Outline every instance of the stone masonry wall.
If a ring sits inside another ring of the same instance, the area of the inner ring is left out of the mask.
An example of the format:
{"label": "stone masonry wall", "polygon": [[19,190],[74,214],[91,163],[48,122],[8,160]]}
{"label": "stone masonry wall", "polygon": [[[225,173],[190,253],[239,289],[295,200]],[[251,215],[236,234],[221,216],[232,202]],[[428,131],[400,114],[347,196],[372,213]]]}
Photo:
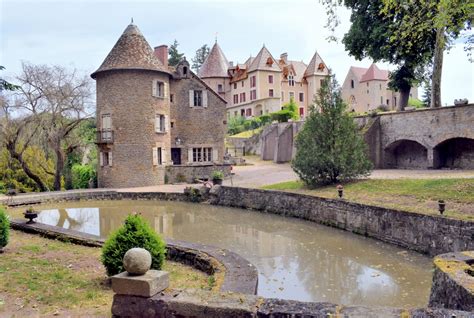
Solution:
{"label": "stone masonry wall", "polygon": [[194,183],[197,179],[204,180],[211,180],[211,176],[212,172],[218,170],[223,172],[225,176],[229,176],[231,171],[231,165],[221,164],[207,164],[209,165],[189,166],[167,166],[166,171],[166,178],[169,183],[180,183],[178,182]]}
{"label": "stone masonry wall", "polygon": [[220,186],[216,186],[211,191],[210,203],[212,204],[250,209],[291,217],[295,217],[335,227],[377,239],[423,253],[431,255],[455,251],[474,250],[474,222],[457,220],[447,218],[400,211],[348,202],[344,200],[327,199],[306,195],[285,192]]}

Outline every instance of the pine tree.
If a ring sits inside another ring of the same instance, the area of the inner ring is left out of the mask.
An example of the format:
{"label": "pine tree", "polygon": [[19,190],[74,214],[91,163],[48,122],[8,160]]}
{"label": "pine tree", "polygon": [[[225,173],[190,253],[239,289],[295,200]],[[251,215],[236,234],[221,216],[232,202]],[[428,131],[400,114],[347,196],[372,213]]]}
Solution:
{"label": "pine tree", "polygon": [[426,108],[431,106],[431,96],[432,92],[431,85],[431,81],[427,80],[424,84],[424,92],[422,101]]}
{"label": "pine tree", "polygon": [[313,187],[320,184],[327,184],[354,179],[368,174],[373,166],[367,157],[366,146],[352,117],[346,111],[346,105],[341,98],[340,91],[333,75],[324,81],[310,113],[302,129],[298,134],[296,140],[297,155],[292,162],[292,168],[306,185]]}
{"label": "pine tree", "polygon": [[181,61],[184,56],[184,53],[179,53],[178,48],[179,44],[177,40],[175,39],[172,45],[170,46],[169,51],[169,55],[168,64],[171,66],[175,66]]}
{"label": "pine tree", "polygon": [[197,50],[195,56],[192,60],[193,64],[192,63],[192,68],[196,73],[200,70],[199,69],[206,59],[209,54],[210,49],[209,48],[207,45],[208,44],[205,44]]}

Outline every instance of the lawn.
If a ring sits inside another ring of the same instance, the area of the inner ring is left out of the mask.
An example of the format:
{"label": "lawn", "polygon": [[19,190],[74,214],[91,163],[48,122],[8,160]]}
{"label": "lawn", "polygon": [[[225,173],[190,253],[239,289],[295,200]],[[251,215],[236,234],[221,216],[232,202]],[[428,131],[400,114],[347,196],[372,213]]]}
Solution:
{"label": "lawn", "polygon": [[[4,253],[0,253],[0,316],[18,316],[22,317],[44,315],[77,316],[110,316],[113,293],[109,285],[104,268],[100,262],[100,249],[96,248],[81,246],[44,238],[38,235],[27,234],[19,231],[11,231],[10,243],[4,249]],[[214,277],[184,265],[178,263],[167,261],[163,269],[170,272],[170,288],[191,288],[216,289]]]}
{"label": "lawn", "polygon": [[[444,215],[454,218],[474,221],[474,179],[394,179],[390,180],[386,179],[367,179],[343,184],[344,188],[344,198],[347,200],[360,203],[404,210],[407,211],[435,215],[439,215],[437,201],[441,199],[446,201],[446,211]],[[324,186],[313,189],[307,189],[301,181],[292,181],[264,186],[263,189],[281,190],[308,194],[328,198],[337,198],[337,190],[335,185],[329,186]]]}

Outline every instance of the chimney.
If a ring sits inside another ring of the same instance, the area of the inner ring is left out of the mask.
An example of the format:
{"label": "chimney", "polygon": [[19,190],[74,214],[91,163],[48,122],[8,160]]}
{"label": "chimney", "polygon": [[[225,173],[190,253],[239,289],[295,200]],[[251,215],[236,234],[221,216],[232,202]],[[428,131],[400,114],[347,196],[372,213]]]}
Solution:
{"label": "chimney", "polygon": [[166,45],[161,45],[154,48],[154,54],[161,62],[165,67],[168,67],[168,46]]}
{"label": "chimney", "polygon": [[286,63],[287,63],[288,57],[288,53],[284,52],[286,53],[282,53],[280,56],[280,59],[284,61]]}

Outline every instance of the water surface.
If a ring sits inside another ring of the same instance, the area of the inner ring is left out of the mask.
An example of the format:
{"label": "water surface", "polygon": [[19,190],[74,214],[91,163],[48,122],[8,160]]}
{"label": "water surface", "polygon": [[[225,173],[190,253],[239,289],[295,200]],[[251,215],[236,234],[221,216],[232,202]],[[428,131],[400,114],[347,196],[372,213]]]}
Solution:
{"label": "water surface", "polygon": [[200,204],[154,201],[96,201],[57,203],[50,207],[45,205],[37,207],[41,212],[36,221],[92,234],[105,238],[112,231],[120,226],[128,213],[140,212],[156,231],[165,237],[227,248],[243,256],[256,266],[259,272],[258,294],[267,297],[274,297],[307,301],[327,301],[347,305],[388,306],[397,307],[421,307],[427,304],[431,283],[432,267],[430,258],[368,238],[301,220],[245,210]]}

